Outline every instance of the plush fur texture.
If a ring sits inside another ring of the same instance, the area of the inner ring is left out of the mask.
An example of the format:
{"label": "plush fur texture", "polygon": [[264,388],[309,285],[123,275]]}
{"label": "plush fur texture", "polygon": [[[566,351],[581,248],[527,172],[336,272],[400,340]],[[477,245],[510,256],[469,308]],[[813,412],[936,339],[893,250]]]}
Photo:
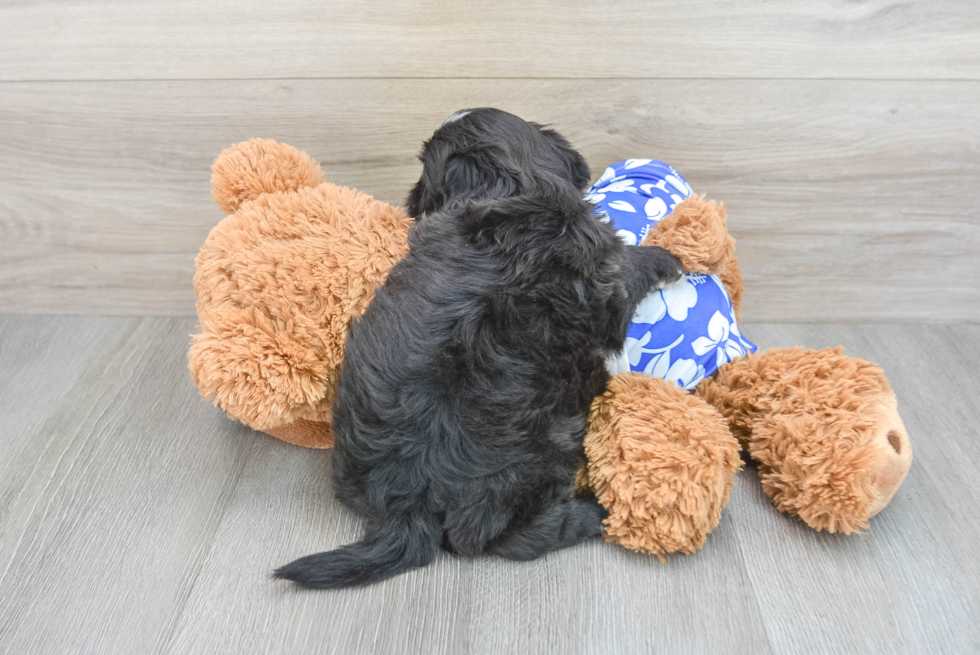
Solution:
{"label": "plush fur texture", "polygon": [[307,154],[291,146],[266,139],[252,139],[224,151],[212,165],[212,194],[214,200],[226,214],[234,213],[245,203],[256,199],[263,194],[295,191],[304,187],[316,187],[323,183],[322,172],[318,164]]}
{"label": "plush fur texture", "polygon": [[722,270],[734,253],[735,240],[727,232],[727,214],[723,205],[705,200],[703,195],[692,195],[678,204],[671,213],[662,219],[643,241],[643,245],[659,246],[671,252],[682,264],[687,272],[713,274]]}
{"label": "plush fur texture", "polygon": [[581,193],[589,178],[585,162],[561,137],[499,110],[477,109],[444,124],[424,146],[422,179],[412,192],[408,207],[419,219],[409,232],[409,254],[392,269],[364,316],[352,326],[334,408],[334,487],[339,500],[366,519],[364,539],[331,552],[305,557],[276,571],[276,575],[308,587],[329,588],[371,583],[428,563],[441,545],[461,555],[493,554],[524,561],[601,533],[606,512],[596,500],[574,497],[573,474],[584,461],[583,443],[589,406],[607,384],[605,357],[621,348],[634,307],[649,291],[679,279],[682,270],[678,261],[660,248],[626,248],[607,224],[597,221]]}
{"label": "plush fur texture", "polygon": [[727,261],[722,269],[717,273],[719,277],[729,293],[733,306],[737,320],[741,321],[740,310],[744,294],[744,288],[743,279],[738,259],[733,252],[731,257]]}
{"label": "plush fur texture", "polygon": [[[201,331],[194,339],[188,362],[197,387],[232,418],[291,443],[316,449],[333,445],[330,410],[350,321],[362,314],[388,269],[408,251],[407,232],[411,222],[402,210],[353,191],[325,183],[319,165],[304,152],[272,140],[253,139],[224,150],[212,166],[212,192],[216,203],[230,215],[213,229],[199,255],[194,280]],[[648,245],[667,244],[681,252],[688,271],[719,272],[737,306],[742,294],[741,279],[725,277],[738,268],[734,254],[721,258],[729,241],[723,207],[697,196],[685,200],[648,238]],[[445,181],[455,179],[430,165],[407,203],[419,216],[424,201],[435,207],[452,193]],[[589,184],[589,172],[583,161],[567,156],[553,162],[552,172],[570,178],[577,187]],[[542,128],[542,133],[566,156],[572,149],[559,133]],[[268,193],[278,196],[276,203],[259,199]],[[335,313],[331,320],[324,320],[327,306]],[[695,220],[704,222],[700,228],[690,225]],[[450,159],[432,156],[433,163]]]}
{"label": "plush fur texture", "polygon": [[586,479],[609,514],[605,524],[605,539],[637,551],[655,554],[663,561],[663,554],[675,552],[692,553],[703,545],[706,537],[718,524],[736,472],[741,468],[738,444],[732,436],[723,417],[702,399],[663,379],[637,374],[618,374],[612,378],[605,393],[596,399],[591,410],[585,445],[588,460],[587,475],[578,479],[580,489]]}
{"label": "plush fur texture", "polygon": [[193,336],[188,365],[199,389],[233,418],[303,446],[327,447],[333,444],[328,422],[349,326],[370,305],[376,285],[383,282],[392,266],[406,254],[409,217],[401,210],[357,192],[323,182],[318,164],[295,148],[272,141],[255,139],[226,150],[213,165],[212,185],[215,202],[231,213],[212,230],[197,258],[194,282],[201,332]]}
{"label": "plush fur texture", "polygon": [[[321,185],[319,168],[306,156],[288,146],[257,140],[226,150],[214,164],[214,199],[228,211],[255,203],[246,220],[233,213],[214,229],[200,255],[195,279],[202,330],[190,352],[191,368],[200,389],[231,415],[293,443],[321,446],[330,444],[329,404],[340,361],[319,362],[323,352],[342,353],[349,323],[367,307],[375,285],[406,252],[409,218],[400,210],[351,191]],[[857,531],[892,498],[909,468],[913,454],[892,392],[877,366],[831,351],[775,349],[727,364],[696,391],[723,415],[750,455],[759,461],[765,489],[780,509],[799,516],[815,529]],[[697,398],[637,376],[616,377],[594,406],[588,443],[599,494],[610,511],[606,539],[652,553],[691,552],[716,522],[725,497],[714,492],[727,467],[701,454],[705,442],[722,453],[729,430],[700,405],[684,408]],[[743,293],[738,261],[727,242],[722,206],[692,197],[675,208],[675,220],[662,221],[647,241],[676,248],[692,271],[718,273],[738,310]],[[634,460],[639,468],[656,468],[656,481],[631,471]],[[324,303],[341,313],[338,320],[325,320]],[[702,467],[709,472],[700,491],[692,491]],[[643,444],[645,439],[668,445],[652,454]],[[691,502],[671,490],[687,488],[696,500]],[[261,203],[263,195],[281,196],[280,204]],[[582,468],[577,483],[587,487],[589,479]],[[398,543],[378,545],[382,556]],[[659,420],[661,402],[671,419]],[[434,185],[456,178],[432,176]],[[704,230],[689,224],[694,220],[704,221]],[[413,211],[421,215],[422,195]]]}
{"label": "plush fur texture", "polygon": [[655,229],[650,231],[642,244],[658,246],[669,251],[679,259],[687,272],[692,273],[718,274],[728,292],[738,319],[744,291],[742,278],[735,250],[735,241],[729,234],[727,228],[727,212],[722,204],[705,199],[703,195],[693,195],[679,203],[671,213],[658,223]]}
{"label": "plush fur texture", "polygon": [[698,388],[698,394],[717,408],[751,457],[758,462],[764,490],[771,498],[778,509],[798,516],[814,529],[850,533],[867,527],[867,520],[887,504],[907,474],[913,458],[907,432],[897,412],[896,398],[880,368],[867,361],[844,356],[840,348],[815,351],[797,348],[763,351],[728,363]]}

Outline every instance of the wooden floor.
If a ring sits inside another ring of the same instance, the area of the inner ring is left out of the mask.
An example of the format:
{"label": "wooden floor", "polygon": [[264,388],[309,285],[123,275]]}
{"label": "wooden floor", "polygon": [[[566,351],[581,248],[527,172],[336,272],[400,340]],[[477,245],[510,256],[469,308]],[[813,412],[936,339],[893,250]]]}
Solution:
{"label": "wooden floor", "polygon": [[[833,653],[980,653],[980,249],[980,3],[975,0],[608,0],[602,3],[555,0],[294,0],[272,3],[253,0],[0,0],[0,654],[61,653]],[[745,333],[761,345],[837,346],[883,364],[899,396],[917,457],[904,487],[866,535],[822,535],[771,509],[750,466],[740,475],[721,524],[700,553],[665,563],[596,541],[528,564],[441,557],[430,567],[366,589],[306,594],[269,579],[275,565],[356,539],[360,524],[338,506],[328,483],[331,453],[297,449],[237,425],[198,398],[185,367],[194,311],[193,258],[221,214],[210,201],[209,166],[221,149],[251,137],[272,137],[306,150],[322,163],[326,178],[399,204],[419,171],[419,144],[454,109],[494,105],[559,129],[584,153],[597,176],[607,164],[630,157],[658,157],[676,166],[697,191],[725,202],[746,282]]]}
{"label": "wooden floor", "polygon": [[193,319],[0,316],[0,653],[638,653],[642,652],[809,653],[964,653],[980,651],[980,560],[975,556],[980,537],[980,403],[980,326],[896,325],[855,326],[747,325],[743,331],[762,346],[797,344],[813,347],[843,344],[848,352],[883,364],[897,392],[915,452],[914,467],[892,504],[859,536],[822,535],[771,508],[751,467],[740,473],[720,525],[697,555],[672,557],[664,564],[598,540],[524,564],[494,559],[464,560],[441,554],[433,565],[368,588],[330,592],[303,592],[270,578],[271,569],[295,557],[353,541],[360,523],[337,505],[328,482],[331,453],[299,449],[242,427],[199,398],[183,363]]}

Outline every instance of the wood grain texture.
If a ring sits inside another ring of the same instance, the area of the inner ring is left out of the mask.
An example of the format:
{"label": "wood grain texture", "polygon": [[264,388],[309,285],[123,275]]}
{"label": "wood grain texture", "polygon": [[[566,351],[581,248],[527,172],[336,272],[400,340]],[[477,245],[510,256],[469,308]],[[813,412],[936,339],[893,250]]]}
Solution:
{"label": "wood grain texture", "polygon": [[902,489],[865,535],[823,535],[772,508],[751,465],[739,474],[721,523],[697,555],[671,557],[666,564],[596,540],[525,564],[493,559],[459,559],[441,553],[433,565],[365,589],[305,593],[268,577],[272,569],[293,557],[355,540],[361,523],[336,503],[328,481],[331,453],[298,448],[238,427],[197,398],[183,366],[191,320],[73,317],[0,317],[0,578],[0,652],[299,653],[621,653],[625,652],[840,653],[965,653],[980,650],[980,567],[972,553],[980,537],[980,486],[975,473],[980,461],[980,410],[973,396],[980,382],[980,325],[745,325],[743,332],[762,346],[844,346],[847,353],[879,362],[890,376],[915,450],[915,462]]}
{"label": "wood grain texture", "polygon": [[980,504],[978,428],[980,409],[975,399],[980,380],[980,326],[930,326],[884,325],[864,327],[759,325],[746,327],[745,332],[764,346],[802,345],[813,349],[843,345],[847,354],[874,361],[883,367],[897,395],[915,457],[910,473],[889,507],[871,521],[871,530],[857,537],[817,533],[769,507],[754,471],[741,473],[740,496],[733,496],[728,517],[737,526],[740,546],[776,651],[806,653],[963,653],[980,651],[980,628],[975,621],[980,611],[980,568],[969,544],[980,534],[975,515]]}
{"label": "wood grain texture", "polygon": [[726,202],[748,288],[742,317],[750,321],[980,321],[980,126],[980,82],[596,80],[295,80],[6,84],[0,102],[0,268],[0,311],[15,313],[83,313],[133,315],[192,315],[193,257],[221,214],[209,201],[209,163],[224,146],[255,136],[273,137],[306,150],[322,162],[327,178],[399,204],[419,172],[415,155],[422,141],[449,113],[461,107],[492,104],[559,128],[586,154],[597,176],[607,164],[632,156],[658,157],[676,166],[698,191]]}
{"label": "wood grain texture", "polygon": [[[337,504],[329,485],[330,452],[309,452],[264,439],[255,444],[221,528],[172,643],[174,653],[302,652],[349,653],[437,653],[650,652],[669,643],[682,643],[699,652],[724,649],[732,641],[769,653],[768,638],[729,524],[722,526],[699,558],[683,558],[667,569],[652,558],[613,548],[599,540],[525,564],[495,559],[464,560],[440,553],[432,566],[371,587],[321,594],[305,592],[270,580],[271,569],[302,555],[350,543],[360,536],[360,522]],[[703,625],[706,615],[713,617],[710,629]],[[251,544],[242,546],[243,535],[250,535]]]}
{"label": "wood grain texture", "polygon": [[0,43],[0,80],[255,78],[314,77],[594,77],[699,78],[738,77],[956,79],[980,79],[980,6],[972,0],[874,0],[869,2],[768,0],[740,3],[717,0],[698,2],[631,0],[613,2],[489,0],[450,2],[315,1],[204,3],[196,1],[59,0],[44,2],[5,2],[0,7],[4,36]]}
{"label": "wood grain texture", "polygon": [[199,399],[185,368],[190,319],[18,318],[0,321],[0,377],[19,382],[5,389],[0,414],[0,500],[0,651],[14,653],[151,652],[179,617],[241,468],[253,433],[230,422]]}

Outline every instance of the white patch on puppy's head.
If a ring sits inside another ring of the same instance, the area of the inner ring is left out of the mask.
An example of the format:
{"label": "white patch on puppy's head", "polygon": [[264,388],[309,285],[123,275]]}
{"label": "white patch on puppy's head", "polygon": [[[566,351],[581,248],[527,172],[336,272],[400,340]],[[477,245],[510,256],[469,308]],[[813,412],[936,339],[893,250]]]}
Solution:
{"label": "white patch on puppy's head", "polygon": [[451,115],[444,121],[443,125],[445,125],[458,120],[464,117],[470,113],[470,110],[461,110],[456,112]]}

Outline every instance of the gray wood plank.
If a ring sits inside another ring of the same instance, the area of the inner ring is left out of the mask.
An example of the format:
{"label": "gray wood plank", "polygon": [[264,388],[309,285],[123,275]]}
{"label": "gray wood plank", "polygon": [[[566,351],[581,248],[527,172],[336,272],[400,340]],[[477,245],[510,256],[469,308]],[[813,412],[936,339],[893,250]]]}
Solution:
{"label": "gray wood plank", "polygon": [[16,453],[30,443],[39,427],[48,417],[48,413],[73,387],[92,365],[93,360],[101,360],[116,350],[137,326],[138,319],[91,318],[82,320],[72,317],[53,317],[41,319],[15,316],[0,316],[0,427],[0,480],[8,480],[17,473],[9,469]]}
{"label": "gray wood plank", "polygon": [[980,321],[980,269],[974,255],[980,245],[980,143],[980,82],[538,80],[286,80],[6,84],[0,100],[0,312],[192,315],[193,256],[221,214],[210,204],[208,165],[221,148],[253,136],[273,137],[306,150],[323,162],[327,178],[398,204],[419,172],[414,156],[423,140],[453,109],[492,104],[558,127],[586,154],[597,176],[608,163],[632,156],[653,156],[673,163],[699,191],[726,202],[748,289],[742,317],[754,321],[830,322],[907,321]]}
{"label": "gray wood plank", "polygon": [[[667,564],[596,541],[525,565],[489,559],[460,560],[442,554],[432,566],[365,589],[324,592],[301,592],[267,578],[272,567],[297,556],[349,542],[358,537],[358,523],[333,500],[328,481],[330,452],[309,453],[265,438],[257,439],[171,646],[172,652],[474,652],[681,652],[880,653],[973,652],[980,644],[976,617],[980,576],[971,551],[978,538],[976,482],[967,479],[978,463],[975,435],[979,409],[967,397],[977,385],[976,355],[980,326],[825,326],[748,324],[743,331],[762,346],[843,346],[853,355],[876,360],[885,367],[898,394],[916,452],[916,461],[904,487],[866,535],[822,535],[772,508],[751,465],[739,477],[721,524],[696,556],[671,558]],[[929,376],[937,365],[945,374]]]}
{"label": "gray wood plank", "polygon": [[[0,371],[30,371],[28,385],[50,386],[51,393],[21,393],[12,397],[21,406],[3,406],[2,475],[0,479],[0,651],[15,653],[96,652],[149,652],[171,631],[181,612],[255,434],[233,423],[199,398],[185,369],[190,319],[113,319],[24,317],[4,319]],[[77,363],[65,350],[77,350]]]}
{"label": "gray wood plank", "polygon": [[183,368],[190,320],[0,316],[0,652],[70,652],[414,652],[437,653],[558,652],[566,653],[673,652],[887,653],[971,652],[980,647],[980,566],[971,553],[980,536],[975,517],[980,506],[977,386],[980,326],[880,325],[873,326],[745,324],[743,332],[762,346],[844,346],[849,353],[882,363],[898,395],[917,458],[897,497],[862,536],[819,534],[771,508],[751,467],[739,475],[721,523],[698,555],[669,558],[667,565],[596,540],[525,565],[493,559],[462,560],[442,554],[432,566],[368,588],[324,593],[299,591],[269,578],[270,569],[298,555],[349,542],[359,535],[359,521],[337,505],[329,485],[330,452],[302,450],[238,427],[197,398]]}
{"label": "gray wood plank", "polygon": [[725,519],[699,557],[675,559],[667,565],[596,540],[525,564],[495,559],[459,559],[441,553],[433,565],[366,588],[323,593],[302,591],[270,578],[271,569],[298,556],[356,541],[361,524],[334,500],[329,482],[330,452],[308,451],[260,437],[254,444],[238,486],[173,639],[170,653],[310,652],[339,653],[530,653],[680,652],[729,651],[732,643],[760,654],[771,650],[730,522]]}
{"label": "gray wood plank", "polygon": [[0,23],[6,27],[0,46],[0,80],[340,77],[677,77],[934,78],[980,79],[980,7],[970,0],[879,0],[857,3],[840,0],[729,2],[718,0],[697,3],[633,0],[602,3],[528,2],[505,0],[466,2],[321,2],[301,0],[271,4],[250,0],[227,8],[191,0],[142,2],[61,0],[41,3],[7,2],[0,6]]}
{"label": "gray wood plank", "polygon": [[976,473],[980,458],[977,436],[980,413],[974,394],[980,380],[978,349],[980,326],[748,326],[743,331],[763,347],[797,345],[819,348],[844,344],[846,353],[880,363],[899,397],[901,414],[911,437],[915,460],[908,477],[889,507],[871,521],[871,529],[860,536],[818,534],[801,523],[766,506],[766,499],[754,471],[746,471],[731,502],[730,516],[774,646],[778,652],[813,653],[962,653],[980,650],[980,629],[975,621],[980,611],[980,569],[971,546],[980,536],[976,518],[980,503]]}

